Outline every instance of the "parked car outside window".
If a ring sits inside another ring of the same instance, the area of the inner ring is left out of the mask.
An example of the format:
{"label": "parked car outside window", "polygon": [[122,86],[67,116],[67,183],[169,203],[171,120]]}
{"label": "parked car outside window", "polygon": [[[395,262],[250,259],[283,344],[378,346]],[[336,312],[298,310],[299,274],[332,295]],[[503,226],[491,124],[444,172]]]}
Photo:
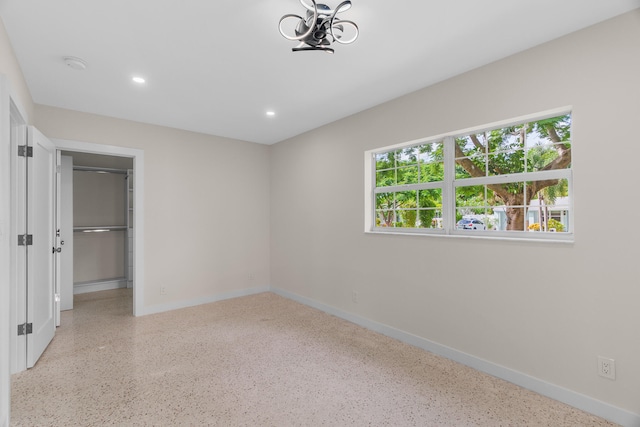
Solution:
{"label": "parked car outside window", "polygon": [[464,230],[486,230],[486,228],[485,224],[481,221],[477,219],[461,219],[461,220],[457,222],[456,227],[457,229]]}

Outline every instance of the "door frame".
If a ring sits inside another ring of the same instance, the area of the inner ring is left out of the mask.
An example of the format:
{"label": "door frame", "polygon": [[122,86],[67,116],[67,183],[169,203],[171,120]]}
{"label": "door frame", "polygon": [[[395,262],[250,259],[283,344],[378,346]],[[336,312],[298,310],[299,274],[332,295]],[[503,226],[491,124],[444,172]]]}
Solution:
{"label": "door frame", "polygon": [[133,204],[135,208],[133,214],[134,227],[133,252],[133,316],[144,316],[144,218],[144,150],[84,142],[80,141],[50,138],[58,150],[133,158],[134,179]]}
{"label": "door frame", "polygon": [[[26,226],[26,218],[20,204],[26,201],[26,182],[17,178],[25,173],[25,164],[18,161],[17,145],[27,145],[27,126],[30,120],[25,110],[15,96],[8,77],[0,72],[0,288],[0,427],[8,427],[10,423],[10,412],[11,374],[17,371],[17,360],[22,370],[26,369],[26,336],[17,336],[17,325],[26,321],[27,310],[26,303],[26,274],[25,253],[19,253],[17,236]],[[17,125],[17,134],[15,140],[11,137],[14,118]]]}
{"label": "door frame", "polygon": [[11,339],[10,327],[11,323],[11,273],[12,259],[14,250],[11,244],[11,223],[13,206],[11,202],[12,187],[13,183],[11,167],[11,152],[10,111],[12,101],[8,79],[4,74],[0,74],[0,223],[0,427],[9,427],[10,411]]}
{"label": "door frame", "polygon": [[[9,356],[9,373],[11,374],[25,370],[27,362],[27,339],[25,335],[17,336],[17,325],[25,323],[27,319],[27,302],[26,298],[27,286],[26,270],[27,266],[26,252],[20,250],[17,244],[17,235],[27,229],[26,212],[27,183],[26,178],[26,159],[18,157],[17,149],[18,145],[27,145],[27,137],[28,119],[24,109],[17,103],[11,93],[7,83],[2,94],[2,104],[7,106],[6,111],[2,108],[2,123],[7,122],[1,137],[5,148],[2,153],[7,159],[2,163],[8,190],[2,197],[2,202],[7,211],[4,235],[4,242],[7,246],[8,256],[2,259],[8,261],[8,268],[1,270],[5,273],[0,281],[0,287],[8,290],[8,297],[4,299],[8,304],[7,310],[1,310],[9,315],[8,332],[8,342],[2,341],[2,347],[7,349]],[[14,118],[17,125],[15,139],[11,135]],[[2,81],[6,81],[6,77],[2,76]]]}

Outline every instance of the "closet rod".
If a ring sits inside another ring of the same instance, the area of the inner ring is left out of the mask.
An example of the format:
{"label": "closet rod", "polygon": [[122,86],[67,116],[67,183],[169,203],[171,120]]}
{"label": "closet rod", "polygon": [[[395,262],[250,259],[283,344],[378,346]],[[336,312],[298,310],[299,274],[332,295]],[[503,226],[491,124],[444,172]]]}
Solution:
{"label": "closet rod", "polygon": [[127,225],[121,226],[77,226],[73,228],[73,232],[101,232],[116,231],[127,230]]}
{"label": "closet rod", "polygon": [[73,170],[76,171],[99,172],[107,173],[122,174],[128,174],[128,170],[126,169],[107,168],[103,167],[80,166],[73,165]]}

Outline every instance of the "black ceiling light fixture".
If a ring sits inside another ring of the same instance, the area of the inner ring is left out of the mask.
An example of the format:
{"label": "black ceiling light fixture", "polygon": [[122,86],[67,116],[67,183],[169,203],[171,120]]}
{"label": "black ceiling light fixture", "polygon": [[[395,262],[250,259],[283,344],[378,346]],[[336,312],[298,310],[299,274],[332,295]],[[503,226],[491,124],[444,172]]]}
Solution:
{"label": "black ceiling light fixture", "polygon": [[[304,0],[300,0],[301,4],[307,9],[305,18],[295,14],[286,14],[280,19],[279,28],[281,35],[289,40],[301,42],[291,51],[323,51],[329,53],[335,53],[331,45],[334,41],[341,44],[349,44],[355,41],[360,33],[358,27],[353,21],[337,19],[337,14],[350,9],[352,5],[351,1],[343,1],[334,10],[325,4],[319,4],[314,0],[310,0],[311,4]],[[283,25],[288,19],[291,23],[293,18],[295,26],[294,35],[286,34]]]}

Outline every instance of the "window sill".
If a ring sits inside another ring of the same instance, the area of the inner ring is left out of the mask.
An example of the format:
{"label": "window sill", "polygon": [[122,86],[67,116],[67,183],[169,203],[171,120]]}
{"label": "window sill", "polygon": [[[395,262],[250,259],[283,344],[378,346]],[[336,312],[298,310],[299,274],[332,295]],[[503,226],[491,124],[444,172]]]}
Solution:
{"label": "window sill", "polygon": [[408,229],[400,231],[397,229],[376,229],[365,231],[365,234],[383,235],[415,236],[445,238],[483,240],[504,241],[528,242],[545,243],[553,243],[574,244],[574,235],[571,233],[563,233],[561,238],[549,235],[550,233],[534,237],[522,232],[527,236],[517,237],[502,233],[498,234],[492,231],[487,232],[477,231],[455,231],[448,233],[444,230],[434,230],[430,232],[420,231],[412,231]]}

